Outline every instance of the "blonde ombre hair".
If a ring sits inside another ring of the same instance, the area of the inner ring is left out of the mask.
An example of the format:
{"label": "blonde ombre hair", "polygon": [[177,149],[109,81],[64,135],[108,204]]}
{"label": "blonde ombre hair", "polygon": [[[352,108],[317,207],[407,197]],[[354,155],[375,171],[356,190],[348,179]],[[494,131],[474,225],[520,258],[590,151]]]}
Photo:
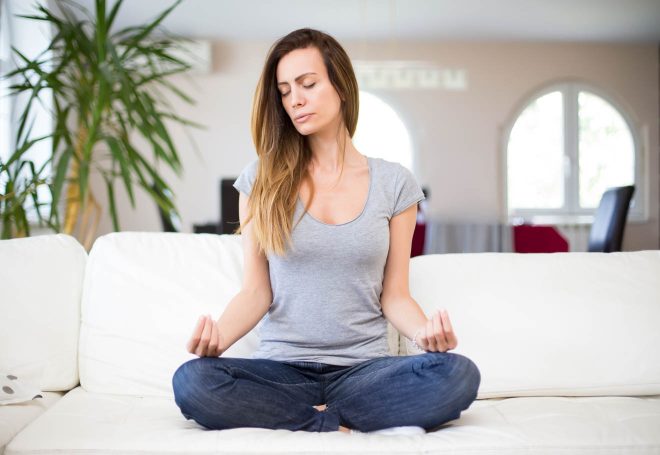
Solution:
{"label": "blonde ombre hair", "polygon": [[[341,111],[342,123],[337,137],[345,126],[351,139],[357,126],[359,103],[358,85],[350,59],[340,44],[332,36],[317,30],[304,28],[292,32],[275,42],[270,49],[254,95],[251,123],[252,138],[259,158],[257,172],[248,203],[248,213],[245,223],[238,228],[235,233],[241,233],[242,227],[250,221],[254,221],[254,232],[261,251],[283,255],[290,245],[295,210],[301,183],[307,178],[311,189],[311,196],[302,215],[306,213],[314,196],[314,187],[307,168],[313,156],[306,137],[296,130],[282,103],[276,77],[278,62],[292,50],[314,47],[320,51],[330,80],[341,100]],[[344,140],[340,160],[342,172],[346,145]]]}

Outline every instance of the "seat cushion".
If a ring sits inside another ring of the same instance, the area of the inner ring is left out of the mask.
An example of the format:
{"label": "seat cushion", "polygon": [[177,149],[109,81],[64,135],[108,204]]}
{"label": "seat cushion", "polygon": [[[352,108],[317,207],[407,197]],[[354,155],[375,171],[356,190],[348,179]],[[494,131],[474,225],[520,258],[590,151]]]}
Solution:
{"label": "seat cushion", "polygon": [[454,351],[470,358],[480,368],[481,380],[478,398],[529,396],[635,396],[660,394],[660,329],[660,250],[613,253],[563,253],[541,254],[487,253],[430,255],[411,258],[410,283],[412,296],[429,316],[438,308],[447,308],[459,345]]}
{"label": "seat cushion", "polygon": [[184,418],[172,400],[160,397],[143,397],[90,393],[79,387],[70,392],[37,420],[33,422],[7,446],[6,455],[37,453],[42,455],[68,453],[102,454],[133,453],[161,455],[190,453],[201,454],[307,453],[338,454],[358,453],[385,454],[441,453],[464,454],[552,453],[573,454],[628,453],[657,455],[660,445],[660,397],[536,397],[478,400],[456,420],[446,423],[441,429],[424,435],[396,436],[365,434],[326,433],[248,428],[219,431],[205,429],[193,421]]}
{"label": "seat cushion", "polygon": [[38,398],[33,400],[7,405],[0,406],[0,454],[2,454],[5,447],[21,430],[43,413],[61,398],[62,398],[65,392],[41,392],[42,398]]}

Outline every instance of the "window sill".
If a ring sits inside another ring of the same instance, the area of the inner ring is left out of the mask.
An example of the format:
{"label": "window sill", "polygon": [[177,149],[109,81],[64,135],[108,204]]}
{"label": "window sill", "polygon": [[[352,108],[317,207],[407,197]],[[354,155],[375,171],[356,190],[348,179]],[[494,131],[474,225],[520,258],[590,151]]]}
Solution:
{"label": "window sill", "polygon": [[[517,225],[525,223],[535,225],[590,225],[593,223],[594,215],[548,215],[522,216],[512,216],[514,215],[508,217],[508,223],[512,225]],[[644,224],[650,221],[649,219],[637,214],[632,214],[628,216],[627,223],[634,224]]]}

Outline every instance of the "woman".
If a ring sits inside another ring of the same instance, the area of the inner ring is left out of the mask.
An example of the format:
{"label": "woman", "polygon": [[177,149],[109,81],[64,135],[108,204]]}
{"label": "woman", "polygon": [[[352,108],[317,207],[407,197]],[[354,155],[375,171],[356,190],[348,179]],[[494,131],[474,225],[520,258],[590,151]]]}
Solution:
{"label": "woman", "polygon": [[[185,417],[211,429],[254,427],[292,430],[396,433],[405,430],[432,430],[460,415],[475,400],[481,375],[473,362],[460,354],[446,353],[458,345],[447,312],[435,313],[428,319],[409,293],[408,272],[417,205],[424,197],[411,172],[399,164],[362,155],[351,142],[358,119],[358,87],[349,57],[336,40],[319,30],[299,29],[278,40],[270,50],[253,100],[252,131],[258,157],[244,169],[234,185],[239,191],[239,214],[244,254],[243,286],[217,321],[201,317],[188,344],[188,351],[200,356],[181,365],[173,377],[175,400]],[[261,321],[259,348],[250,359],[217,357]],[[413,356],[390,356],[387,339],[387,320],[426,353]]]}

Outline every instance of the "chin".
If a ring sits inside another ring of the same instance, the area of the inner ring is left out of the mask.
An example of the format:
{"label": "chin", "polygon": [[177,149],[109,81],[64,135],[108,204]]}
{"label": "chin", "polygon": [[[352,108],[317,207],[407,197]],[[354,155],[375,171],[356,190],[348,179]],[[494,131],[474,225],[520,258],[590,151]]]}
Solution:
{"label": "chin", "polygon": [[302,135],[307,136],[325,131],[329,125],[309,124],[305,124],[301,125],[297,128],[296,128],[298,132]]}
{"label": "chin", "polygon": [[297,128],[297,130],[300,134],[304,136],[308,136],[317,132],[318,128]]}

